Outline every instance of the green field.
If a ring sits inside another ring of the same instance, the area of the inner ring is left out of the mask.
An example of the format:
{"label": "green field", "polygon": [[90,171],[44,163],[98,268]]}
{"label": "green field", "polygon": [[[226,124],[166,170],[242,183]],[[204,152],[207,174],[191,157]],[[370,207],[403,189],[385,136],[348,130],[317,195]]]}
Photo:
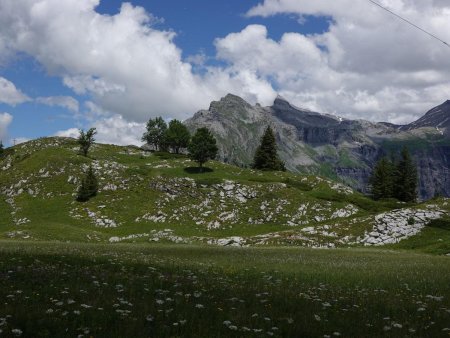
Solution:
{"label": "green field", "polygon": [[[297,175],[287,172],[261,172],[210,161],[204,173],[200,173],[186,156],[143,152],[137,148],[95,144],[88,158],[80,156],[74,139],[45,138],[9,148],[0,165],[0,337],[379,337],[448,337],[450,333],[450,200],[439,198],[419,204],[404,204],[394,200],[375,201],[342,185],[322,177]],[[420,232],[388,246],[366,248],[361,239],[375,229],[376,219],[387,213],[393,217],[398,210],[413,212],[440,210],[440,217],[424,224]],[[89,164],[93,166],[100,183],[100,190],[97,196],[82,204],[75,200],[78,185]],[[229,242],[228,238],[238,238],[237,242]]]}
{"label": "green field", "polygon": [[260,337],[267,336],[290,337],[323,337],[327,336],[360,337],[376,336],[397,337],[444,337],[450,334],[450,258],[403,252],[355,249],[319,250],[295,248],[227,248],[163,245],[117,245],[8,242],[0,242],[0,293],[2,301],[0,308],[0,328],[2,336],[14,336],[14,331],[28,337],[210,337]]}

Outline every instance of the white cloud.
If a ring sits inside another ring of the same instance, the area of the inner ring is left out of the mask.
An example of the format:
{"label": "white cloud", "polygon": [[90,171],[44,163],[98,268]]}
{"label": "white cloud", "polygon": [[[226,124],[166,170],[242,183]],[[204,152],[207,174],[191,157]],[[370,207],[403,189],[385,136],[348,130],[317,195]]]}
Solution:
{"label": "white cloud", "polygon": [[59,131],[55,133],[55,136],[61,137],[65,137],[76,138],[79,136],[79,129],[75,128],[69,128],[71,129],[63,130]]}
{"label": "white cloud", "polygon": [[68,96],[53,96],[49,97],[37,97],[36,102],[50,106],[57,106],[62,107],[74,112],[78,112],[79,110],[79,103],[75,98]]}
{"label": "white cloud", "polygon": [[0,77],[0,103],[5,103],[14,106],[21,103],[25,102],[29,100],[29,98],[18,89],[16,87],[13,83],[6,79],[2,77]]}
{"label": "white cloud", "polygon": [[30,141],[30,139],[25,137],[20,137],[16,138],[15,137],[12,141],[11,139],[11,143],[13,143],[17,145],[18,144],[24,143]]}
{"label": "white cloud", "polygon": [[[99,4],[99,0],[2,0],[0,4],[0,44],[12,50],[29,54],[36,58],[50,74],[62,77],[65,84],[77,93],[90,95],[92,101],[106,111],[119,114],[128,119],[143,122],[151,116],[159,115],[184,119],[188,117],[197,110],[208,106],[210,101],[231,92],[235,92],[250,100],[264,100],[268,91],[275,93],[268,82],[245,72],[234,74],[219,68],[206,69],[204,75],[198,75],[193,72],[191,64],[182,60],[181,50],[173,42],[175,32],[158,30],[151,26],[156,19],[141,7],[137,7],[125,2],[116,15],[103,15],[96,12],[95,7]],[[259,92],[261,86],[263,91]]]}
{"label": "white cloud", "polygon": [[[297,105],[354,118],[408,122],[422,115],[426,110],[448,98],[450,91],[450,61],[448,49],[429,37],[413,29],[367,2],[348,0],[316,0],[312,1],[288,0],[267,0],[249,11],[248,16],[267,16],[285,13],[296,14],[303,23],[307,15],[332,17],[329,31],[314,36],[286,32],[278,42],[269,38],[265,26],[251,25],[241,31],[216,40],[217,57],[227,63],[226,67],[205,67],[199,75],[192,67],[203,67],[205,59],[201,53],[183,60],[181,51],[174,42],[175,32],[156,29],[153,25],[156,19],[142,8],[125,2],[116,15],[99,14],[94,10],[101,0],[0,0],[0,60],[14,52],[26,53],[37,59],[49,73],[62,78],[64,84],[78,94],[87,95],[89,99],[84,116],[89,122],[102,121],[105,129],[112,130],[110,139],[137,142],[138,138],[127,138],[114,131],[119,124],[126,130],[136,128],[131,121],[144,122],[151,116],[160,116],[184,119],[230,91],[254,103],[270,105],[278,92]],[[446,0],[396,0],[383,3],[445,39],[450,40],[450,6]],[[75,111],[75,103],[66,103],[66,107]]]}
{"label": "white cloud", "polygon": [[141,138],[145,130],[145,123],[139,123],[126,121],[121,115],[115,115],[111,117],[102,119],[94,123],[94,127],[96,128],[98,133],[96,137],[98,142],[110,144],[129,145],[143,145]]}
{"label": "white cloud", "polygon": [[[448,99],[450,94],[450,50],[444,45],[366,1],[340,0],[333,1],[323,0],[308,1],[288,0],[266,0],[248,11],[249,16],[270,16],[278,14],[295,14],[302,18],[307,15],[332,17],[329,30],[323,34],[304,36],[292,33],[289,39],[294,43],[286,44],[286,34],[277,44],[276,48],[259,48],[257,53],[248,53],[239,46],[234,50],[228,46],[238,36],[229,35],[219,45],[219,55],[236,65],[243,62],[238,55],[243,52],[244,60],[252,58],[252,64],[257,70],[275,78],[282,95],[297,104],[321,111],[338,113],[347,117],[389,121],[399,123],[409,122],[419,117],[428,109]],[[450,41],[450,4],[446,1],[397,0],[380,2],[443,39]],[[251,42],[252,46],[273,46],[274,42],[260,32]],[[248,29],[238,33],[241,39],[249,35]]]}
{"label": "white cloud", "polygon": [[[97,128],[97,133],[95,137],[96,142],[109,144],[128,145],[137,145],[139,146],[143,144],[141,138],[145,130],[145,123],[139,123],[126,121],[121,115],[115,115],[106,118],[102,118],[92,123],[91,126]],[[71,128],[66,130],[58,131],[55,136],[69,137],[76,138],[79,136],[79,129],[75,128]]]}
{"label": "white cloud", "polygon": [[3,140],[4,145],[5,143],[5,139],[7,136],[7,129],[13,120],[13,116],[11,114],[7,113],[0,113],[0,140]]}

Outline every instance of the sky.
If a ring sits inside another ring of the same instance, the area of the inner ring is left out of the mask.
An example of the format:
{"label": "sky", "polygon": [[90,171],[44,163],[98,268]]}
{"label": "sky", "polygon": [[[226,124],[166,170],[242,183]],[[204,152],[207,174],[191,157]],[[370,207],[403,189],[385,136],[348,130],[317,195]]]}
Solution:
{"label": "sky", "polygon": [[[44,136],[77,136],[79,128],[97,127],[97,140],[104,143],[139,144],[147,119],[158,116],[185,120],[201,109],[208,109],[210,102],[231,93],[240,96],[250,102],[270,106],[279,94],[296,106],[349,118],[405,124],[417,119],[430,109],[450,98],[450,48],[384,11],[367,0],[232,0],[222,1],[200,0],[132,0],[128,2],[113,0],[0,0],[0,140],[9,145]],[[450,4],[448,0],[378,0],[381,4],[444,40],[450,43]]]}

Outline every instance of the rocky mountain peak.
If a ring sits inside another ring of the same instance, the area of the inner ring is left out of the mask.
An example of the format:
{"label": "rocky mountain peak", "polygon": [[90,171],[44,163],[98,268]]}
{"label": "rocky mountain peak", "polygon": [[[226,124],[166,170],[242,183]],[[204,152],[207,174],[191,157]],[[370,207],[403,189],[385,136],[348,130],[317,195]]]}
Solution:
{"label": "rocky mountain peak", "polygon": [[438,106],[430,110],[423,116],[419,119],[407,125],[402,127],[401,130],[410,130],[427,127],[435,128],[442,131],[444,133],[450,134],[450,100],[446,100],[445,102]]}
{"label": "rocky mountain peak", "polygon": [[239,96],[229,93],[218,101],[214,101],[210,103],[209,111],[220,111],[224,109],[229,110],[233,110],[238,107],[251,108],[251,105]]}
{"label": "rocky mountain peak", "polygon": [[[431,198],[437,193],[450,196],[449,150],[448,131],[450,131],[450,100],[431,110],[424,116],[413,124],[405,126],[398,126],[387,123],[377,123],[360,120],[345,119],[296,107],[281,96],[277,96],[272,106],[268,107],[254,106],[236,95],[228,94],[220,100],[212,103],[209,110],[199,112],[185,123],[191,131],[203,126],[208,127],[218,139],[219,150],[218,159],[225,162],[245,166],[251,165],[254,153],[258,145],[260,138],[268,124],[274,128],[281,157],[290,171],[308,173],[316,173],[346,182],[354,188],[361,191],[367,191],[367,184],[373,168],[378,158],[397,151],[407,144],[417,164],[420,180],[419,195],[421,199]],[[402,132],[408,127],[412,129],[426,127],[435,129],[416,132]]]}

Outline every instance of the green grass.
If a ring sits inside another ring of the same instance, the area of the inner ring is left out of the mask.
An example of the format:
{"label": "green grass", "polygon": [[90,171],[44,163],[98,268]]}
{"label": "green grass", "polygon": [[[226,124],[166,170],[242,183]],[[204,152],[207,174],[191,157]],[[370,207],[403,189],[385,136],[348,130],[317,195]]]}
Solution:
{"label": "green grass", "polygon": [[402,336],[439,337],[448,334],[450,318],[450,258],[398,252],[371,250],[320,250],[271,248],[259,249],[241,249],[160,245],[111,245],[5,242],[0,244],[0,296],[3,301],[0,307],[0,328],[5,336],[13,336],[12,330],[19,329],[24,337],[71,337],[79,335],[86,337],[176,337],[256,337],[267,336],[290,337],[322,337],[336,332],[345,337]]}
{"label": "green grass", "polygon": [[[0,167],[10,160],[13,168],[0,172],[0,336],[14,336],[15,329],[22,330],[22,337],[260,337],[264,336],[303,337],[343,336],[348,337],[408,336],[431,337],[448,336],[450,325],[450,257],[450,223],[448,217],[431,222],[420,234],[386,248],[319,250],[297,248],[309,243],[297,238],[305,226],[331,225],[338,236],[334,240],[350,235],[358,236],[371,229],[371,221],[376,214],[403,207],[426,208],[428,204],[434,204],[450,213],[448,200],[437,199],[421,205],[401,204],[394,200],[372,201],[361,194],[336,191],[335,183],[318,177],[297,175],[287,172],[260,172],[211,161],[206,164],[210,170],[200,173],[186,156],[162,153],[144,154],[134,147],[95,145],[87,158],[79,155],[74,140],[49,138],[37,140],[8,149],[8,157],[0,160]],[[77,184],[68,181],[82,177],[82,167],[95,162],[103,165],[97,175],[102,187],[107,183],[115,185],[117,189],[100,191],[96,197],[85,203],[74,201]],[[274,233],[278,236],[266,243],[267,247],[243,248],[227,248],[199,245],[210,240],[234,236],[253,238]],[[168,230],[194,244],[190,245],[172,245],[165,237],[157,244],[150,241],[150,234]],[[219,186],[231,180],[240,188],[256,195],[241,203]],[[350,204],[359,208],[356,213],[344,219],[331,219],[331,214]],[[96,226],[90,213],[116,221],[115,229]],[[207,224],[235,211],[237,219],[222,223],[218,229],[209,229]],[[288,221],[304,206],[309,207],[307,215],[298,216],[303,225],[287,225]],[[133,243],[107,244],[111,237],[124,237],[138,234],[127,241]],[[168,215],[165,223],[142,218],[162,213]],[[333,239],[315,234],[315,243],[326,244]],[[24,224],[13,224],[19,219],[28,219]],[[314,220],[316,216],[326,217],[323,221]],[[259,221],[252,225],[250,219]]]}
{"label": "green grass", "polygon": [[[245,237],[253,243],[261,243],[257,236],[276,234],[276,238],[263,242],[269,245],[311,245],[308,241],[300,239],[301,229],[308,226],[331,225],[339,237],[352,236],[361,236],[371,228],[370,219],[378,213],[410,206],[393,201],[373,201],[359,193],[342,193],[333,189],[334,182],[314,176],[305,176],[284,172],[262,172],[211,161],[207,163],[205,172],[198,172],[196,165],[185,156],[163,153],[142,153],[138,148],[95,144],[86,158],[78,154],[76,140],[61,138],[48,138],[33,141],[8,149],[8,156],[0,162],[11,163],[12,167],[0,174],[0,238],[86,242],[108,242],[111,237],[125,237],[133,235],[143,235],[128,241],[148,242],[150,234],[168,229],[188,242],[201,243],[220,238],[235,236]],[[102,167],[97,173],[101,188],[107,183],[115,185],[117,189],[100,191],[96,197],[85,203],[74,202],[77,184],[69,181],[74,178],[80,179],[83,175],[82,167],[98,162]],[[227,197],[219,185],[231,180],[240,187],[255,192],[255,196],[242,203],[231,197]],[[341,219],[329,219],[334,211],[344,208],[351,204],[360,210],[350,217]],[[314,236],[310,239],[320,245],[332,242],[338,246],[345,246],[336,238]],[[95,225],[95,218],[113,219],[118,226],[114,229]],[[236,213],[235,220],[222,222],[217,229],[209,226],[229,213]],[[298,216],[294,225],[290,221],[303,206],[308,206],[307,214]],[[153,221],[151,217],[161,213],[168,215],[164,222]],[[25,218],[30,220],[24,224],[14,226],[14,221]],[[438,232],[432,232],[428,237],[437,241]],[[16,196],[6,196],[11,187]],[[445,255],[445,246],[435,251]],[[436,200],[431,202],[444,206],[444,201]],[[323,221],[316,221],[315,216],[325,217]],[[30,195],[29,190],[38,192],[37,196]],[[93,213],[97,215],[93,218],[88,215]]]}
{"label": "green grass", "polygon": [[431,221],[426,228],[417,235],[401,242],[394,246],[393,248],[411,250],[418,252],[422,252],[430,254],[444,255],[450,253],[450,217],[448,216],[441,219]]}

